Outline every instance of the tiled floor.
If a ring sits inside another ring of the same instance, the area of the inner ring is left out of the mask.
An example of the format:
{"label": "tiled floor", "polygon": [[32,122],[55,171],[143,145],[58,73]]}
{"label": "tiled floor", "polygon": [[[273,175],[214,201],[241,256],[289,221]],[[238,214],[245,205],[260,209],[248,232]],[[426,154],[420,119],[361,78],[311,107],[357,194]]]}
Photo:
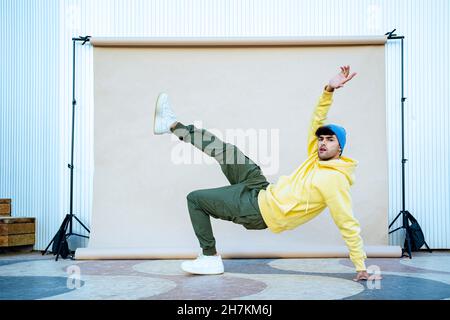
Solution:
{"label": "tiled floor", "polygon": [[183,273],[180,269],[181,260],[130,260],[88,261],[60,260],[55,263],[53,255],[42,256],[39,252],[29,253],[0,254],[0,299],[178,299],[256,299],[260,300],[271,299],[381,299],[450,299],[450,251],[439,251],[431,254],[426,252],[414,253],[413,259],[367,259],[366,264],[380,271],[384,278],[380,283],[372,281],[356,283],[352,280],[355,274],[351,262],[347,259],[224,259],[225,274],[216,276],[194,276]]}

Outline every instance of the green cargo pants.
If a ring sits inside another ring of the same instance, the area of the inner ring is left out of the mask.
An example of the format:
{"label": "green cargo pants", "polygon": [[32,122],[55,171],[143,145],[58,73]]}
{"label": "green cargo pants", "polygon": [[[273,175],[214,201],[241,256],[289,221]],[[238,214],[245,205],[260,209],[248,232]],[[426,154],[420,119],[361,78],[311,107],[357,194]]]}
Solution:
{"label": "green cargo pants", "polygon": [[191,192],[187,195],[187,203],[191,221],[204,255],[216,255],[216,244],[211,225],[210,217],[230,221],[242,225],[247,229],[259,230],[267,228],[260,211],[257,201],[258,192],[262,189],[266,189],[269,183],[264,176],[259,166],[241,152],[236,146],[222,141],[206,130],[197,128],[192,125],[185,126],[179,122],[172,131],[182,141],[190,143],[218,161],[223,172],[231,185],[217,188],[199,190]]}

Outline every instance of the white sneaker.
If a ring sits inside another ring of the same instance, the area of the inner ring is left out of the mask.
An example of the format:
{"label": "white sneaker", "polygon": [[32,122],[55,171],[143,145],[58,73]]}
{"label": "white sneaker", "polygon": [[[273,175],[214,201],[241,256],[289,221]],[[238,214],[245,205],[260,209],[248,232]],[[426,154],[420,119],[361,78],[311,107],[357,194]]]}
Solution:
{"label": "white sneaker", "polygon": [[157,99],[155,108],[153,128],[154,134],[160,134],[171,133],[170,127],[173,123],[177,121],[176,117],[170,105],[168,95],[165,93],[160,93]]}
{"label": "white sneaker", "polygon": [[222,260],[220,255],[214,256],[207,256],[200,254],[195,260],[189,261],[184,261],[181,265],[182,270],[188,273],[195,274],[209,275],[216,274],[220,274],[224,273],[224,268]]}

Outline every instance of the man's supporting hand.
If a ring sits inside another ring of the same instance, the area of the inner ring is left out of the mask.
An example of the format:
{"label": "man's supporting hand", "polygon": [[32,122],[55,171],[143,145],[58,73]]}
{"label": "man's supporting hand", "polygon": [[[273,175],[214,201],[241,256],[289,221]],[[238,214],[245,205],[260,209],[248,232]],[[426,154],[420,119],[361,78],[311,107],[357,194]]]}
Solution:
{"label": "man's supporting hand", "polygon": [[374,274],[370,276],[367,272],[368,271],[360,271],[358,272],[357,273],[356,278],[352,279],[355,281],[368,280],[382,280],[382,276],[377,274]]}
{"label": "man's supporting hand", "polygon": [[351,80],[356,74],[357,73],[354,73],[350,74],[350,66],[342,66],[341,68],[340,66],[341,72],[335,76],[331,79],[330,80],[326,88],[326,90],[330,92],[334,91],[334,89],[337,89],[343,87],[345,83]]}

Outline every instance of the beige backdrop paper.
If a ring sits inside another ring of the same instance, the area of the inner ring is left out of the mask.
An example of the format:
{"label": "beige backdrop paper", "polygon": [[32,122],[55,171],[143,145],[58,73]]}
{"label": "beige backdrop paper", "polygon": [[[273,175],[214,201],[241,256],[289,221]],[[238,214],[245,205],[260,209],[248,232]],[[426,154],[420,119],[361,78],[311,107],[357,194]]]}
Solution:
{"label": "beige backdrop paper", "polygon": [[[199,151],[169,135],[156,136],[151,132],[155,101],[159,92],[167,92],[180,121],[186,124],[194,123],[221,135],[222,139],[235,143],[260,165],[270,182],[275,182],[279,176],[291,174],[306,158],[307,128],[316,103],[329,78],[339,71],[339,66],[348,64],[358,75],[343,88],[336,91],[327,121],[343,125],[348,133],[344,155],[357,159],[356,182],[352,189],[354,213],[361,223],[364,242],[369,256],[400,256],[400,247],[389,247],[387,234],[388,184],[385,112],[385,82],[384,41],[347,43],[321,41],[313,42],[291,41],[283,44],[275,42],[222,42],[212,44],[207,42],[155,43],[143,41],[103,40],[94,49],[95,105],[94,140],[95,162],[93,208],[89,247],[77,249],[76,259],[147,258],[174,258],[191,257],[199,253],[199,246],[191,225],[186,203],[186,195],[193,190],[223,186],[228,184],[218,165]],[[224,257],[258,257],[347,256],[348,252],[337,228],[326,209],[319,217],[296,229],[275,235],[268,230],[251,231],[231,222],[212,219],[218,250]]]}

